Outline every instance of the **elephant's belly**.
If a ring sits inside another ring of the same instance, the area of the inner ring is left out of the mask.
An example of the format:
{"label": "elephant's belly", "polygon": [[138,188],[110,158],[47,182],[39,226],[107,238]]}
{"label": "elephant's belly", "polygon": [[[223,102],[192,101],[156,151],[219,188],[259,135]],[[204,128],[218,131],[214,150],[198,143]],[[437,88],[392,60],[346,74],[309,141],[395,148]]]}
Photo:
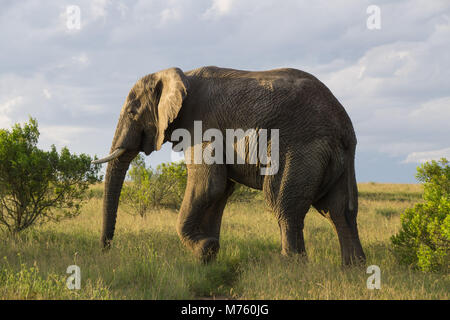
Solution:
{"label": "elephant's belly", "polygon": [[262,190],[264,179],[265,175],[261,175],[261,171],[259,166],[255,165],[245,164],[236,164],[232,165],[227,165],[228,178],[234,181],[247,186],[255,189]]}

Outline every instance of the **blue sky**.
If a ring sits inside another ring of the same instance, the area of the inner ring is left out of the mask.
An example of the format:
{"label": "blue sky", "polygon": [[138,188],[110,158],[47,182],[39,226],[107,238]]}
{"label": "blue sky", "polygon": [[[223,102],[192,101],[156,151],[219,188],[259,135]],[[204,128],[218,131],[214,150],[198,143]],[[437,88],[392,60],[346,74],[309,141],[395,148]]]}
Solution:
{"label": "blue sky", "polygon": [[[72,152],[104,155],[108,152],[122,104],[134,81],[147,74],[170,67],[178,67],[185,71],[208,65],[251,70],[262,70],[283,67],[297,68],[314,74],[327,85],[344,106],[352,119],[358,139],[356,166],[358,182],[414,182],[415,168],[422,161],[450,156],[450,2],[446,0],[420,1],[359,1],[192,0],[116,1],[98,0],[44,1],[28,0],[20,1],[0,0],[0,128],[6,128],[17,122],[25,122],[30,115],[38,119],[41,134],[40,147],[47,148],[54,143],[57,147],[68,146]],[[369,4],[380,7],[381,29],[368,30],[366,22],[370,15],[366,11]],[[74,4],[80,8],[80,29],[68,29],[66,7]],[[166,144],[160,152],[149,155],[151,165],[171,160],[170,144]]]}

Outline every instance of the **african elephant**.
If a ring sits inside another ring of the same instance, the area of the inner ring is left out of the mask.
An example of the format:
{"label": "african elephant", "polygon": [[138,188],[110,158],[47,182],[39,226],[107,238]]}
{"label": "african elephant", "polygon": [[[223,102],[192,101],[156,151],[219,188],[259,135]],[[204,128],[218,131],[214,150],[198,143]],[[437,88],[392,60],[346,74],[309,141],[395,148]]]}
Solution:
{"label": "african elephant", "polygon": [[[268,205],[273,210],[278,221],[281,235],[281,253],[285,255],[296,253],[306,255],[303,234],[304,218],[311,205],[332,222],[338,235],[343,265],[364,262],[365,256],[358,236],[357,223],[358,200],[354,166],[356,139],[351,121],[343,107],[324,84],[311,74],[298,70],[289,68],[255,72],[212,67],[203,67],[187,72],[173,68],[147,75],[137,81],[129,93],[121,111],[109,156],[96,162],[108,162],[106,174],[103,204],[103,229],[101,239],[103,247],[108,249],[114,234],[119,198],[124,179],[130,162],[141,150],[147,155],[160,148],[167,141],[173,142],[172,133],[180,128],[194,134],[194,121],[201,121],[203,131],[214,128],[225,134],[227,129],[278,129],[278,169],[276,174],[261,175],[261,163],[187,163],[188,176],[187,187],[177,220],[177,231],[181,241],[205,262],[214,259],[219,249],[219,237],[223,210],[236,182],[263,191]],[[208,142],[195,143],[191,141],[189,146],[206,149]],[[271,139],[266,149],[271,149],[273,143]]]}

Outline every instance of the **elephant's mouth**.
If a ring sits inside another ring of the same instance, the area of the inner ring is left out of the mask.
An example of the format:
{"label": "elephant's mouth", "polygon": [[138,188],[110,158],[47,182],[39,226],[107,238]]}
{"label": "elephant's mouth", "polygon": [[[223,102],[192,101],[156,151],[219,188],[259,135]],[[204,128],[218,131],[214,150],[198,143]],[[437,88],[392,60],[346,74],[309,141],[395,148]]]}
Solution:
{"label": "elephant's mouth", "polygon": [[141,138],[141,143],[139,149],[139,150],[143,152],[148,156],[153,150],[154,152],[154,135],[151,135],[145,132],[145,129],[142,133]]}

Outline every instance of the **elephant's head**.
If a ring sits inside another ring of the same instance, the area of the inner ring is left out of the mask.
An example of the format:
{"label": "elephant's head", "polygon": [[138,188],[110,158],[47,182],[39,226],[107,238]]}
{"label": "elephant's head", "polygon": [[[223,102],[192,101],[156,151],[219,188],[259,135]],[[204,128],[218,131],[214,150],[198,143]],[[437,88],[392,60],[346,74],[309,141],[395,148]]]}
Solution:
{"label": "elephant's head", "polygon": [[187,79],[181,70],[177,68],[172,68],[145,76],[136,83],[131,90],[122,108],[111,148],[110,155],[94,162],[99,163],[108,162],[106,174],[103,204],[103,228],[101,240],[105,249],[109,246],[114,234],[119,199],[124,179],[130,163],[141,150],[148,156],[153,150],[159,150],[164,142],[166,130],[171,122],[175,120],[182,106],[183,101],[187,94],[188,83]]}

